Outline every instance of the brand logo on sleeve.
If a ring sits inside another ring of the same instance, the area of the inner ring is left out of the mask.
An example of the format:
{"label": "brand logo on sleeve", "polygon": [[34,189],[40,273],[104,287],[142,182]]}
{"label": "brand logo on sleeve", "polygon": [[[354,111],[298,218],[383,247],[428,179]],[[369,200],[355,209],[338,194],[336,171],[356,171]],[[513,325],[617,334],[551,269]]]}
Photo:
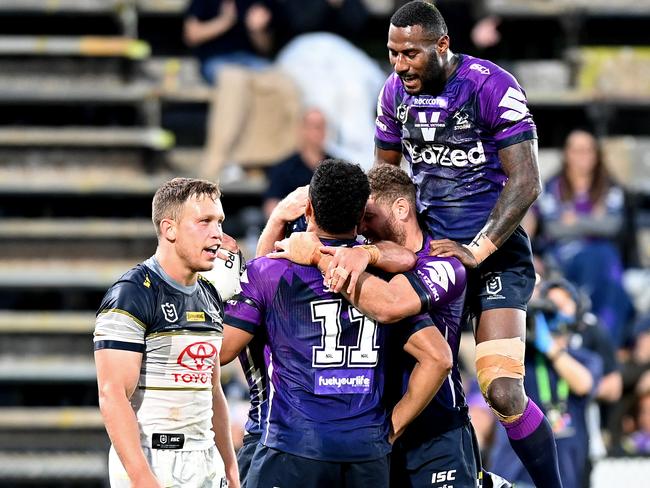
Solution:
{"label": "brand logo on sleeve", "polygon": [[482,74],[485,75],[489,75],[490,73],[490,69],[478,63],[474,63],[470,65],[470,69],[473,70],[477,71]]}
{"label": "brand logo on sleeve", "polygon": [[433,261],[425,264],[425,269],[432,282],[436,284],[446,292],[448,291],[450,282],[454,286],[456,279],[455,272],[453,266],[447,261]]}

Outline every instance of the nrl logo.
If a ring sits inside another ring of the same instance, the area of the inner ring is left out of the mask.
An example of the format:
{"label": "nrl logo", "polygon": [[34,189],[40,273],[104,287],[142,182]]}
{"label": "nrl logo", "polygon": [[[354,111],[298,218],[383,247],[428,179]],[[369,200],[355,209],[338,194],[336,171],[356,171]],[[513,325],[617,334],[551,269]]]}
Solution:
{"label": "nrl logo", "polygon": [[405,124],[408,118],[409,106],[404,104],[401,104],[397,109],[396,115],[399,121],[403,124]]}
{"label": "nrl logo", "polygon": [[167,302],[163,304],[162,303],[161,307],[166,321],[172,323],[177,321],[178,317],[176,309],[174,304]]}

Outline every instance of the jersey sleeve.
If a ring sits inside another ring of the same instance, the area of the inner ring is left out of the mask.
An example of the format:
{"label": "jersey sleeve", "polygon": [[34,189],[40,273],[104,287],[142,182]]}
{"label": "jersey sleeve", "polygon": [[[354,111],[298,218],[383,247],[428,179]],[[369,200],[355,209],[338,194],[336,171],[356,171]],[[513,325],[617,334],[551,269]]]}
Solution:
{"label": "jersey sleeve", "polygon": [[479,91],[480,112],[483,123],[493,134],[497,149],[501,149],[524,141],[537,138],[536,127],[531,114],[527,105],[527,99],[524,91],[513,76],[504,70],[500,69],[489,76]]}
{"label": "jersey sleeve", "polygon": [[455,258],[443,258],[432,256],[419,257],[414,269],[404,274],[420,298],[423,313],[449,303],[459,297],[464,293],[466,282],[466,270],[460,261]]}
{"label": "jersey sleeve", "polygon": [[115,349],[139,352],[145,352],[145,335],[147,328],[151,325],[153,316],[151,291],[142,284],[131,281],[120,281],[114,285],[107,291],[97,313],[94,334],[94,350],[109,349]]}
{"label": "jersey sleeve", "polygon": [[267,307],[271,302],[270,285],[272,281],[264,274],[265,268],[269,267],[270,258],[262,257],[250,261],[240,279],[241,291],[226,303],[225,312],[225,323],[250,333],[254,334],[257,328],[263,324]]}
{"label": "jersey sleeve", "polygon": [[397,117],[396,96],[396,83],[400,82],[393,74],[385,83],[379,95],[377,107],[377,116],[375,124],[375,146],[381,149],[401,151],[401,125]]}
{"label": "jersey sleeve", "polygon": [[405,331],[404,337],[406,343],[409,337],[423,329],[429,327],[436,326],[435,325],[430,314],[426,313],[421,313],[404,319],[400,325],[400,329]]}

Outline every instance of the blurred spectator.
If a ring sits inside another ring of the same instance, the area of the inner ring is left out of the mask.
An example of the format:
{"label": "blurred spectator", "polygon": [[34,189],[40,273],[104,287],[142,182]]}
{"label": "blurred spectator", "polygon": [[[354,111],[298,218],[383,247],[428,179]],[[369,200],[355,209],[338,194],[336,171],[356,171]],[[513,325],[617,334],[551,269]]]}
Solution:
{"label": "blurred spectator", "polygon": [[650,389],[650,317],[644,317],[637,322],[634,329],[634,344],[631,353],[622,363],[623,388],[623,395],[607,424],[612,437],[615,452],[621,441],[622,434],[630,434],[634,429],[634,420],[630,418],[630,414],[634,409],[634,403],[638,394]]}
{"label": "blurred spectator", "polygon": [[626,454],[650,456],[650,389],[638,394],[635,399],[633,414],[633,419],[634,431],[625,437],[622,444],[623,449]]}
{"label": "blurred spectator", "polygon": [[187,10],[184,25],[184,38],[187,45],[194,48],[201,64],[201,74],[208,83],[214,84],[223,65],[234,64],[254,69],[260,69],[268,66],[269,62],[258,54],[267,54],[272,50],[271,27],[272,11],[260,0],[192,0]]}
{"label": "blurred spectator", "polygon": [[326,146],[327,152],[333,156],[351,161],[361,165],[366,170],[372,166],[374,147],[374,136],[377,96],[385,80],[385,76],[375,61],[362,51],[344,39],[329,33],[303,34],[288,44],[278,55],[277,65],[294,80],[301,92],[304,106],[320,108],[328,122],[328,132]]}
{"label": "blurred spectator", "polygon": [[[597,354],[582,348],[573,348],[569,340],[570,329],[575,326],[576,301],[570,286],[553,286],[542,289],[541,302],[530,304],[525,361],[525,388],[531,398],[542,408],[552,427],[557,442],[559,465],[564,488],[582,488],[584,468],[587,459],[589,443],[585,414],[590,397],[594,394],[602,373],[602,361]],[[530,488],[534,486],[528,474],[510,446],[504,429],[497,428],[491,458],[491,470],[516,484],[517,488]]]}
{"label": "blurred spectator", "polygon": [[593,310],[618,345],[623,342],[623,330],[634,313],[632,303],[622,285],[622,260],[617,244],[625,225],[625,196],[623,188],[615,183],[604,165],[598,143],[593,135],[583,130],[573,130],[566,139],[561,170],[546,183],[543,195],[529,215],[529,229],[538,231],[538,249],[557,264],[565,277],[588,294],[593,304]]}
{"label": "blurred spectator", "polygon": [[331,32],[351,40],[359,38],[368,19],[368,12],[362,0],[276,0],[282,17],[282,33],[286,41],[298,35],[311,32]]}
{"label": "blurred spectator", "polygon": [[322,112],[317,109],[307,109],[303,115],[302,122],[298,130],[297,143],[299,148],[296,152],[276,165],[269,168],[269,187],[265,195],[264,208],[264,214],[268,218],[278,202],[298,187],[308,185],[315,169],[323,159],[329,158],[324,149],[327,122]]}

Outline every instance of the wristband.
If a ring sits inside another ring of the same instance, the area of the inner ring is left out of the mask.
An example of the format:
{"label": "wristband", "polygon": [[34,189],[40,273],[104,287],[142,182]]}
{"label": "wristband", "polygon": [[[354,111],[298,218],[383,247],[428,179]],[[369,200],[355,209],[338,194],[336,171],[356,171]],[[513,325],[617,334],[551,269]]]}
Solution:
{"label": "wristband", "polygon": [[498,249],[496,246],[482,230],[475,237],[469,245],[463,245],[469,250],[476,260],[477,264],[481,264],[484,260]]}
{"label": "wristband", "polygon": [[368,252],[369,256],[369,260],[368,265],[373,266],[379,261],[381,255],[380,251],[377,246],[373,245],[362,245],[361,248]]}

